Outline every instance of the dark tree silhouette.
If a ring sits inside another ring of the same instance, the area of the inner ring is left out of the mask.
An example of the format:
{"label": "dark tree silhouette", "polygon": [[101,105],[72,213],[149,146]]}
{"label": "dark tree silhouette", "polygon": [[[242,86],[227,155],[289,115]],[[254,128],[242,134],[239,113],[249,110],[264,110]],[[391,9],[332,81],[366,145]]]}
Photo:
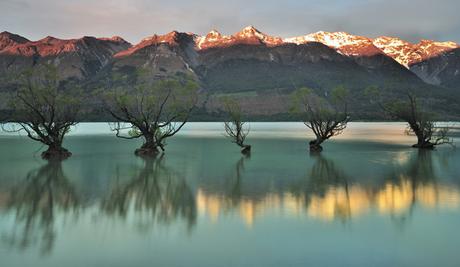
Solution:
{"label": "dark tree silhouette", "polygon": [[[418,204],[425,198],[424,193],[430,193],[428,189],[433,189],[436,195],[429,197],[435,197],[432,199],[436,205],[439,200],[437,195],[442,193],[443,189],[438,184],[439,177],[435,165],[435,160],[433,151],[426,149],[420,149],[415,152],[408,161],[401,166],[403,168],[394,170],[387,175],[388,179],[387,179],[394,187],[399,189],[408,199],[407,207],[402,210],[390,210],[391,219],[400,227],[403,227],[407,221],[411,219]],[[400,205],[402,205],[402,199],[400,199]]]}
{"label": "dark tree silhouette", "polygon": [[[320,199],[328,203],[327,196],[334,195],[334,202],[325,209],[324,212],[327,216],[332,215],[331,219],[340,220],[343,224],[351,220],[353,215],[353,193],[349,175],[344,172],[344,171],[334,160],[326,158],[320,153],[313,153],[310,156],[314,163],[304,179],[302,179],[290,186],[290,191],[296,199],[303,202],[307,209],[314,208],[315,204],[314,201]],[[334,213],[329,213],[331,208]]]}
{"label": "dark tree silhouette", "polygon": [[225,111],[228,115],[228,121],[224,122],[224,126],[226,134],[232,141],[232,142],[236,144],[242,148],[241,153],[246,155],[250,153],[251,149],[250,145],[245,144],[245,140],[250,131],[249,127],[245,127],[246,122],[243,121],[242,117],[242,113],[240,105],[234,100],[229,98],[225,98],[222,102]]}
{"label": "dark tree silhouette", "polygon": [[79,199],[74,188],[65,175],[63,171],[61,162],[57,161],[49,161],[48,163],[37,170],[31,171],[24,180],[10,191],[10,197],[7,202],[7,209],[16,211],[16,218],[15,229],[7,234],[4,239],[10,246],[25,249],[29,247],[37,237],[41,242],[41,249],[43,253],[50,253],[55,239],[54,224],[56,210],[63,212],[68,212],[76,210],[80,205]]}
{"label": "dark tree silhouette", "polygon": [[116,136],[125,139],[130,139],[143,138],[144,142],[142,146],[134,152],[140,156],[154,156],[165,149],[166,139],[176,134],[186,123],[197,101],[197,96],[198,84],[190,79],[177,77],[169,79],[156,81],[152,82],[148,81],[139,82],[134,85],[124,84],[126,85],[111,88],[104,98],[107,110],[118,121],[111,124],[112,130],[116,132]]}
{"label": "dark tree silhouette", "polygon": [[229,203],[232,207],[236,207],[240,204],[241,200],[245,197],[242,191],[243,179],[243,175],[245,172],[245,163],[250,159],[249,155],[241,157],[236,163],[235,166],[235,170],[234,174],[230,175],[228,178],[229,185],[228,186],[228,190],[225,190],[225,197]]}
{"label": "dark tree silhouette", "polygon": [[295,113],[300,114],[305,125],[312,130],[316,137],[316,139],[309,142],[311,152],[321,152],[323,149],[321,145],[323,142],[334,136],[341,134],[346,127],[350,119],[347,107],[347,90],[342,87],[337,87],[331,93],[330,97],[321,97],[316,94],[309,88],[299,88],[294,94],[294,104],[292,110]]}
{"label": "dark tree silhouette", "polygon": [[110,215],[115,215],[123,217],[127,215],[131,203],[133,203],[135,211],[142,212],[147,212],[151,215],[152,221],[165,224],[169,224],[178,219],[184,219],[189,227],[195,223],[197,215],[194,196],[192,191],[183,178],[178,176],[165,166],[163,154],[156,158],[149,157],[143,158],[144,162],[144,166],[135,174],[129,182],[116,186],[107,198],[102,203],[102,210]]}
{"label": "dark tree silhouette", "polygon": [[72,154],[62,146],[65,135],[70,131],[71,127],[77,124],[77,117],[80,111],[82,100],[80,90],[74,85],[61,86],[55,68],[47,65],[40,68],[26,71],[18,76],[16,80],[18,88],[10,100],[10,106],[12,113],[9,118],[2,125],[3,131],[14,132],[25,132],[30,139],[40,142],[48,146],[48,149],[41,154],[44,159],[66,159]]}
{"label": "dark tree silhouette", "polygon": [[367,89],[367,94],[371,96],[373,101],[377,102],[383,111],[393,119],[400,120],[405,122],[409,125],[406,130],[406,134],[411,135],[415,135],[417,138],[417,143],[413,145],[414,148],[427,149],[432,149],[436,146],[444,144],[448,144],[453,145],[453,139],[448,137],[449,130],[449,126],[440,127],[435,123],[434,119],[436,115],[426,110],[426,104],[413,93],[409,92],[407,93],[405,98],[400,99],[384,98],[381,94],[379,89],[375,87],[371,87]]}

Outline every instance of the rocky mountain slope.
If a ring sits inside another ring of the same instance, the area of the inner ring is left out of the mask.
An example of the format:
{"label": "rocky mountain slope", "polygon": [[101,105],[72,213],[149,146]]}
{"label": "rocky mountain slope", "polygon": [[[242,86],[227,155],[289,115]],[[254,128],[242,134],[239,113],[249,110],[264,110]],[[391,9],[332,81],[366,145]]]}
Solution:
{"label": "rocky mountain slope", "polygon": [[452,87],[456,86],[460,82],[459,67],[458,63],[460,59],[458,50],[460,49],[459,45],[453,42],[439,42],[427,40],[422,40],[417,44],[413,44],[402,40],[398,38],[384,37],[380,37],[373,40],[374,45],[379,48],[385,53],[416,74],[427,83]]}
{"label": "rocky mountain slope", "polygon": [[133,46],[119,37],[107,38],[84,37],[79,39],[65,40],[49,37],[36,41],[30,41],[23,37],[6,32],[0,33],[0,75],[5,77],[30,67],[39,66],[44,63],[56,65],[63,79],[79,79],[90,88],[105,86],[100,82],[114,73],[133,74],[137,67],[147,68],[154,79],[180,73],[187,73],[199,81],[202,86],[201,112],[212,115],[219,110],[219,96],[230,95],[240,98],[244,109],[254,117],[275,116],[286,113],[290,104],[289,94],[297,87],[306,86],[312,87],[321,94],[327,94],[334,86],[343,85],[350,89],[352,95],[354,111],[359,118],[374,118],[379,112],[369,103],[364,95],[365,88],[372,85],[402,93],[406,88],[415,88],[435,99],[445,111],[460,116],[459,109],[447,95],[459,97],[460,93],[457,89],[459,80],[460,58],[459,45],[449,42],[422,41],[418,44],[412,44],[397,38],[381,37],[373,39],[349,34],[344,32],[319,32],[297,37],[285,38],[267,35],[250,26],[232,35],[224,35],[214,30],[203,36],[175,31],[164,35],[154,35]]}
{"label": "rocky mountain slope", "polygon": [[63,40],[49,36],[37,41],[30,41],[17,35],[6,32],[0,34],[0,67],[0,75],[5,76],[11,73],[17,72],[43,63],[52,64],[58,68],[60,76],[64,79],[71,78],[83,79],[95,74],[113,60],[113,55],[120,51],[128,49],[131,45],[120,37],[104,38],[85,37],[78,39]]}

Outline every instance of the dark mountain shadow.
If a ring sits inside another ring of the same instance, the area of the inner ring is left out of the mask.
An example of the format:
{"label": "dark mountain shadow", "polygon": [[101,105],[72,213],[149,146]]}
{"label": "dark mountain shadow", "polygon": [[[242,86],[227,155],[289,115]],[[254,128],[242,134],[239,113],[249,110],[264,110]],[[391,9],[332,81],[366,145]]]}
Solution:
{"label": "dark mountain shadow", "polygon": [[38,244],[42,253],[47,254],[51,252],[56,238],[54,226],[55,218],[57,213],[67,213],[72,211],[76,211],[80,204],[79,199],[73,186],[64,173],[60,162],[50,161],[45,165],[28,173],[26,178],[19,184],[10,191],[10,197],[7,203],[7,209],[16,212],[16,220],[14,229],[11,231],[2,235],[2,240],[11,247],[18,248],[22,250],[29,248],[30,246]]}
{"label": "dark mountain shadow", "polygon": [[101,207],[102,211],[109,215],[114,215],[125,219],[131,211],[148,215],[147,223],[141,227],[149,228],[157,223],[167,225],[179,220],[184,220],[187,224],[189,228],[195,224],[197,215],[197,210],[193,192],[184,179],[176,174],[164,165],[164,157],[157,158],[145,158],[143,167],[133,176],[129,182],[122,184],[116,186],[105,200],[102,201]]}

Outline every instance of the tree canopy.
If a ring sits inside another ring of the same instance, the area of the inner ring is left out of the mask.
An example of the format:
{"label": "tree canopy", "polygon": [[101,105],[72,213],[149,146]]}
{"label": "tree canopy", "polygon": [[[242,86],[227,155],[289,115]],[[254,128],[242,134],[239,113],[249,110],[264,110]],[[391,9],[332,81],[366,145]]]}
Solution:
{"label": "tree canopy", "polygon": [[293,101],[292,112],[300,114],[305,125],[312,130],[315,135],[316,139],[310,142],[310,151],[322,151],[321,144],[326,140],[334,136],[341,134],[345,129],[350,119],[347,102],[348,90],[341,86],[333,89],[330,94],[325,94],[325,96],[320,96],[313,91],[312,89],[304,87],[296,90],[293,95]]}
{"label": "tree canopy", "polygon": [[30,139],[40,142],[48,146],[48,150],[42,153],[42,157],[47,159],[66,158],[72,154],[62,146],[64,136],[70,131],[71,127],[77,124],[77,118],[81,110],[81,106],[83,98],[78,86],[73,83],[69,83],[65,85],[61,84],[55,67],[49,65],[45,65],[40,68],[31,69],[19,74],[14,80],[15,85],[17,89],[12,95],[9,102],[9,107],[13,112],[3,125],[3,130],[11,132],[25,132]]}
{"label": "tree canopy", "polygon": [[397,99],[390,98],[386,96],[376,87],[369,87],[366,92],[371,98],[372,101],[377,103],[386,114],[392,119],[400,120],[407,123],[406,135],[415,135],[417,138],[417,143],[412,146],[414,147],[431,149],[438,145],[447,144],[453,144],[453,140],[448,135],[450,127],[446,126],[440,126],[435,121],[438,116],[434,113],[429,111],[429,104],[422,98],[417,96],[415,92],[407,90],[405,97]]}
{"label": "tree canopy", "polygon": [[198,84],[189,77],[182,77],[178,76],[160,80],[140,80],[135,83],[124,83],[111,87],[104,95],[106,109],[112,115],[116,122],[111,124],[112,130],[116,132],[116,136],[125,139],[131,139],[144,138],[144,144],[140,149],[136,150],[136,154],[141,155],[156,154],[160,149],[164,151],[166,143],[166,139],[176,134],[186,123],[197,101]]}
{"label": "tree canopy", "polygon": [[231,98],[227,97],[222,99],[222,104],[225,112],[227,113],[228,117],[227,121],[224,122],[224,127],[226,134],[232,141],[232,142],[236,144],[242,148],[242,154],[249,154],[252,146],[245,144],[246,138],[250,131],[249,127],[246,127],[246,122],[243,121],[243,116],[241,108],[238,102]]}

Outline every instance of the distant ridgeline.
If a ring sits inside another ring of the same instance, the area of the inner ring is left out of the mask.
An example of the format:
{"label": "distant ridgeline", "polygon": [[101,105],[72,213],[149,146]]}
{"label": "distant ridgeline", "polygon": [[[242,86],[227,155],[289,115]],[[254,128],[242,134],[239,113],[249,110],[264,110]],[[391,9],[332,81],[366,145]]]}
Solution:
{"label": "distant ridgeline", "polygon": [[[273,37],[260,32],[252,27],[246,27],[242,31],[228,36],[212,31],[205,36],[173,31],[165,35],[155,35],[144,39],[134,46],[119,37],[105,38],[84,37],[79,39],[63,40],[49,37],[36,41],[30,41],[23,37],[6,32],[0,33],[0,108],[2,117],[8,113],[7,95],[16,89],[8,83],[8,78],[27,69],[50,63],[56,67],[63,82],[71,80],[78,82],[87,94],[105,88],[107,79],[115,75],[130,76],[140,67],[148,69],[153,79],[159,79],[180,73],[189,75],[199,82],[201,87],[198,105],[194,112],[192,120],[221,120],[222,114],[220,97],[232,96],[238,100],[243,110],[251,120],[296,120],[289,112],[292,92],[297,88],[304,87],[312,88],[320,95],[326,95],[338,86],[345,86],[351,94],[350,109],[353,120],[379,120],[383,118],[381,110],[365,96],[366,87],[375,86],[397,98],[404,96],[408,89],[415,91],[419,96],[429,100],[430,108],[441,115],[442,120],[460,120],[460,48],[456,43],[448,42],[422,41],[418,44],[412,44],[396,38],[382,37],[371,39],[340,32],[336,33],[320,32],[298,37],[286,38]],[[99,107],[97,99],[89,102],[84,120],[100,121],[110,119]]]}

